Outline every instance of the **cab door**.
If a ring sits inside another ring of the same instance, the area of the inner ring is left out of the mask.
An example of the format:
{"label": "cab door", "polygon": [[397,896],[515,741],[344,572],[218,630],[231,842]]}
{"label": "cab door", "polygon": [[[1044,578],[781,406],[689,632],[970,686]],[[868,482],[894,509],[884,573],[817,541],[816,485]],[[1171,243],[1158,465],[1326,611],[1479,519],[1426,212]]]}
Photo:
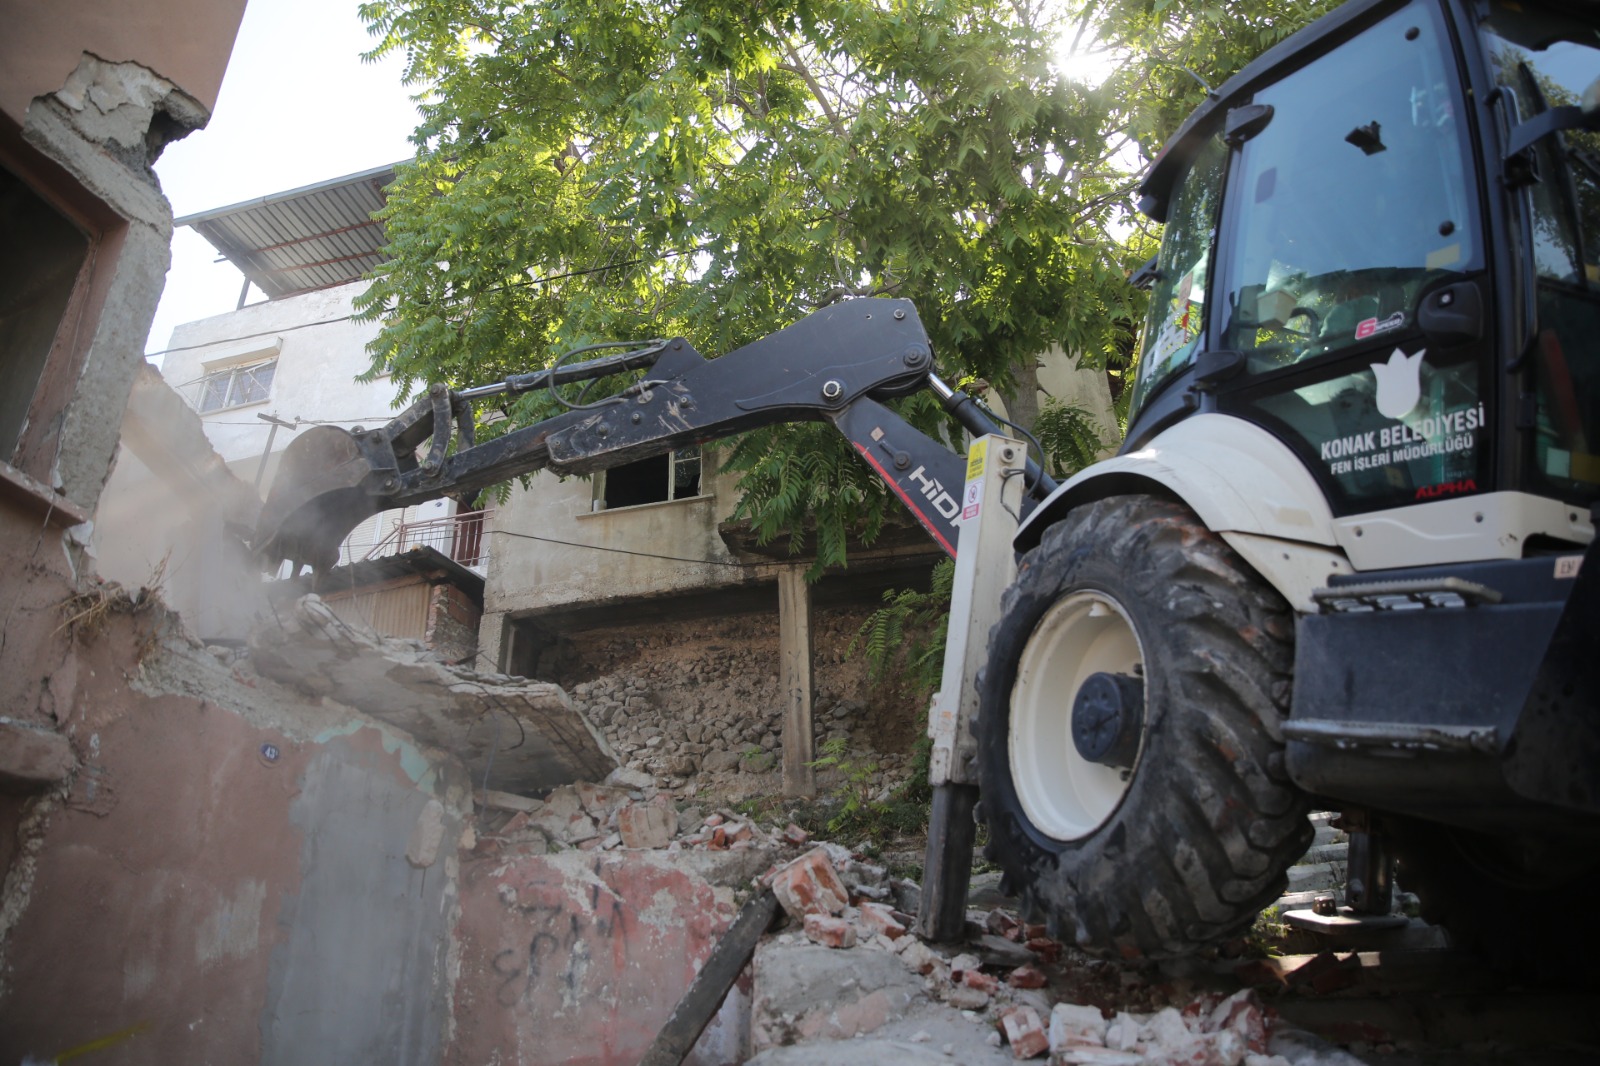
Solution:
{"label": "cab door", "polygon": [[1217,348],[1238,353],[1239,372],[1216,387],[1216,409],[1260,424],[1288,443],[1318,479],[1336,516],[1494,490],[1496,392],[1490,314],[1494,304],[1462,77],[1444,14],[1432,0],[1383,8],[1355,35],[1253,94],[1247,131],[1239,136],[1224,200],[1216,284]]}

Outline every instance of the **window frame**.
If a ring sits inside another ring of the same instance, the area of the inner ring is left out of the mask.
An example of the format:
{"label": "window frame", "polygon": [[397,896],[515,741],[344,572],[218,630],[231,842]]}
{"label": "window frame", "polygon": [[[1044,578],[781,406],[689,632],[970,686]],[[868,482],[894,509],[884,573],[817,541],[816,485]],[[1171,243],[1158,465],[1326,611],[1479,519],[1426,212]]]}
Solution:
{"label": "window frame", "polygon": [[[280,357],[275,354],[267,358],[246,359],[219,365],[208,365],[198,384],[198,393],[195,404],[198,414],[208,415],[270,401],[276,377],[276,367]],[[234,399],[234,393],[241,375],[252,374],[266,367],[272,368],[272,376],[265,386],[264,395],[246,399]],[[226,377],[222,402],[214,406],[207,406],[207,401],[212,392],[212,383]]]}
{"label": "window frame", "polygon": [[[705,492],[705,454],[700,445],[692,445],[687,448],[666,451],[666,497],[639,503],[613,506],[606,499],[609,469],[597,471],[591,479],[591,496],[590,513],[598,513],[633,510],[637,508],[704,498],[710,495]],[[677,474],[679,463],[687,463],[692,460],[698,467],[695,483],[696,489],[691,495],[677,495]],[[647,462],[660,456],[651,456],[634,462]],[[694,453],[692,457],[688,456],[689,451]]]}

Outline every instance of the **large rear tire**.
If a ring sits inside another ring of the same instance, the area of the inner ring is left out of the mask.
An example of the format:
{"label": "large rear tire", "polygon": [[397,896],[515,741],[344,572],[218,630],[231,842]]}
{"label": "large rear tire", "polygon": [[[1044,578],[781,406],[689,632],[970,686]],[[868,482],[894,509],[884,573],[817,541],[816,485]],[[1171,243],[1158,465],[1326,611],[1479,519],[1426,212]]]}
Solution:
{"label": "large rear tire", "polygon": [[[1285,871],[1311,842],[1307,798],[1287,780],[1279,725],[1288,703],[1293,617],[1286,603],[1182,505],[1146,496],[1120,496],[1083,506],[1046,532],[1041,544],[1024,558],[992,635],[980,689],[978,737],[984,816],[990,830],[986,856],[1000,866],[1027,914],[1091,953],[1126,958],[1175,958],[1242,933],[1285,886]],[[1089,679],[1109,675],[1125,690],[1142,691],[1143,711],[1116,767],[1087,759],[1071,735],[1074,701]]]}

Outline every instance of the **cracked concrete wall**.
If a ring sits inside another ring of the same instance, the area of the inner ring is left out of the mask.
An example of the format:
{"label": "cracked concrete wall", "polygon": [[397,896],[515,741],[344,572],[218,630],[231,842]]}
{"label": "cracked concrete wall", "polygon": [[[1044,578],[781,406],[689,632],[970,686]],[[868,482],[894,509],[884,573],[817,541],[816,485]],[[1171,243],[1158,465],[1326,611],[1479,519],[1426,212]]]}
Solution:
{"label": "cracked concrete wall", "polygon": [[111,63],[86,53],[63,87],[30,103],[22,124],[22,140],[44,158],[64,169],[74,184],[69,194],[98,208],[97,240],[75,294],[74,345],[58,341],[36,393],[23,436],[11,463],[91,511],[111,468],[123,413],[170,262],[171,211],[149,166],[165,144],[203,125],[209,113],[179,87],[137,63]]}
{"label": "cracked concrete wall", "polygon": [[470,783],[460,762],[350,708],[287,690],[251,672],[245,659],[225,661],[186,639],[165,609],[120,601],[81,646],[82,683],[62,723],[80,764],[66,785],[7,807],[22,823],[6,843],[12,861],[0,891],[0,1061],[54,1057],[98,1038],[117,1038],[109,1060],[133,1064],[187,1062],[380,1062],[428,1066],[443,1056],[452,1018],[451,929],[459,911],[457,846],[471,813]]}
{"label": "cracked concrete wall", "polygon": [[245,0],[76,0],[69,4],[45,4],[32,0],[0,0],[0,24],[6,28],[6,43],[0,51],[0,110],[18,120],[32,100],[61,86],[86,51],[113,61],[136,61],[183,88],[207,109],[213,108],[245,6]]}

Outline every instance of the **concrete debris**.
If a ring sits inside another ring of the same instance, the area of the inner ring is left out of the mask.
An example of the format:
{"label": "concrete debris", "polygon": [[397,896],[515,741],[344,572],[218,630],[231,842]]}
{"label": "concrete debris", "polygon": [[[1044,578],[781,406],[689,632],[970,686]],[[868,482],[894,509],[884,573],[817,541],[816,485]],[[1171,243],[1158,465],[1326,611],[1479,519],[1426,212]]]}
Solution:
{"label": "concrete debris", "polygon": [[588,723],[558,686],[483,674],[444,664],[414,642],[388,639],[339,619],[316,595],[307,595],[286,611],[258,626],[250,635],[251,665],[262,675],[311,695],[330,698],[408,732],[421,743],[453,753],[465,762],[475,784],[506,792],[533,794],[569,782],[602,780],[616,767],[616,759],[601,734]]}
{"label": "concrete debris", "polygon": [[755,954],[752,1040],[755,1050],[812,1040],[846,1040],[875,1031],[902,1017],[913,1002],[922,997],[922,984],[892,954],[865,948],[841,951],[812,944],[785,943],[782,937],[762,944]]}
{"label": "concrete debris", "polygon": [[0,716],[0,786],[8,791],[25,792],[40,790],[66,779],[78,764],[67,737],[56,732]]}
{"label": "concrete debris", "polygon": [[803,927],[807,938],[813,942],[829,948],[850,948],[855,946],[858,939],[855,926],[843,918],[821,913],[806,913],[803,920]]}
{"label": "concrete debris", "polygon": [[621,844],[631,849],[661,848],[669,844],[677,829],[677,813],[669,807],[655,804],[630,804],[618,810],[618,822]]}

